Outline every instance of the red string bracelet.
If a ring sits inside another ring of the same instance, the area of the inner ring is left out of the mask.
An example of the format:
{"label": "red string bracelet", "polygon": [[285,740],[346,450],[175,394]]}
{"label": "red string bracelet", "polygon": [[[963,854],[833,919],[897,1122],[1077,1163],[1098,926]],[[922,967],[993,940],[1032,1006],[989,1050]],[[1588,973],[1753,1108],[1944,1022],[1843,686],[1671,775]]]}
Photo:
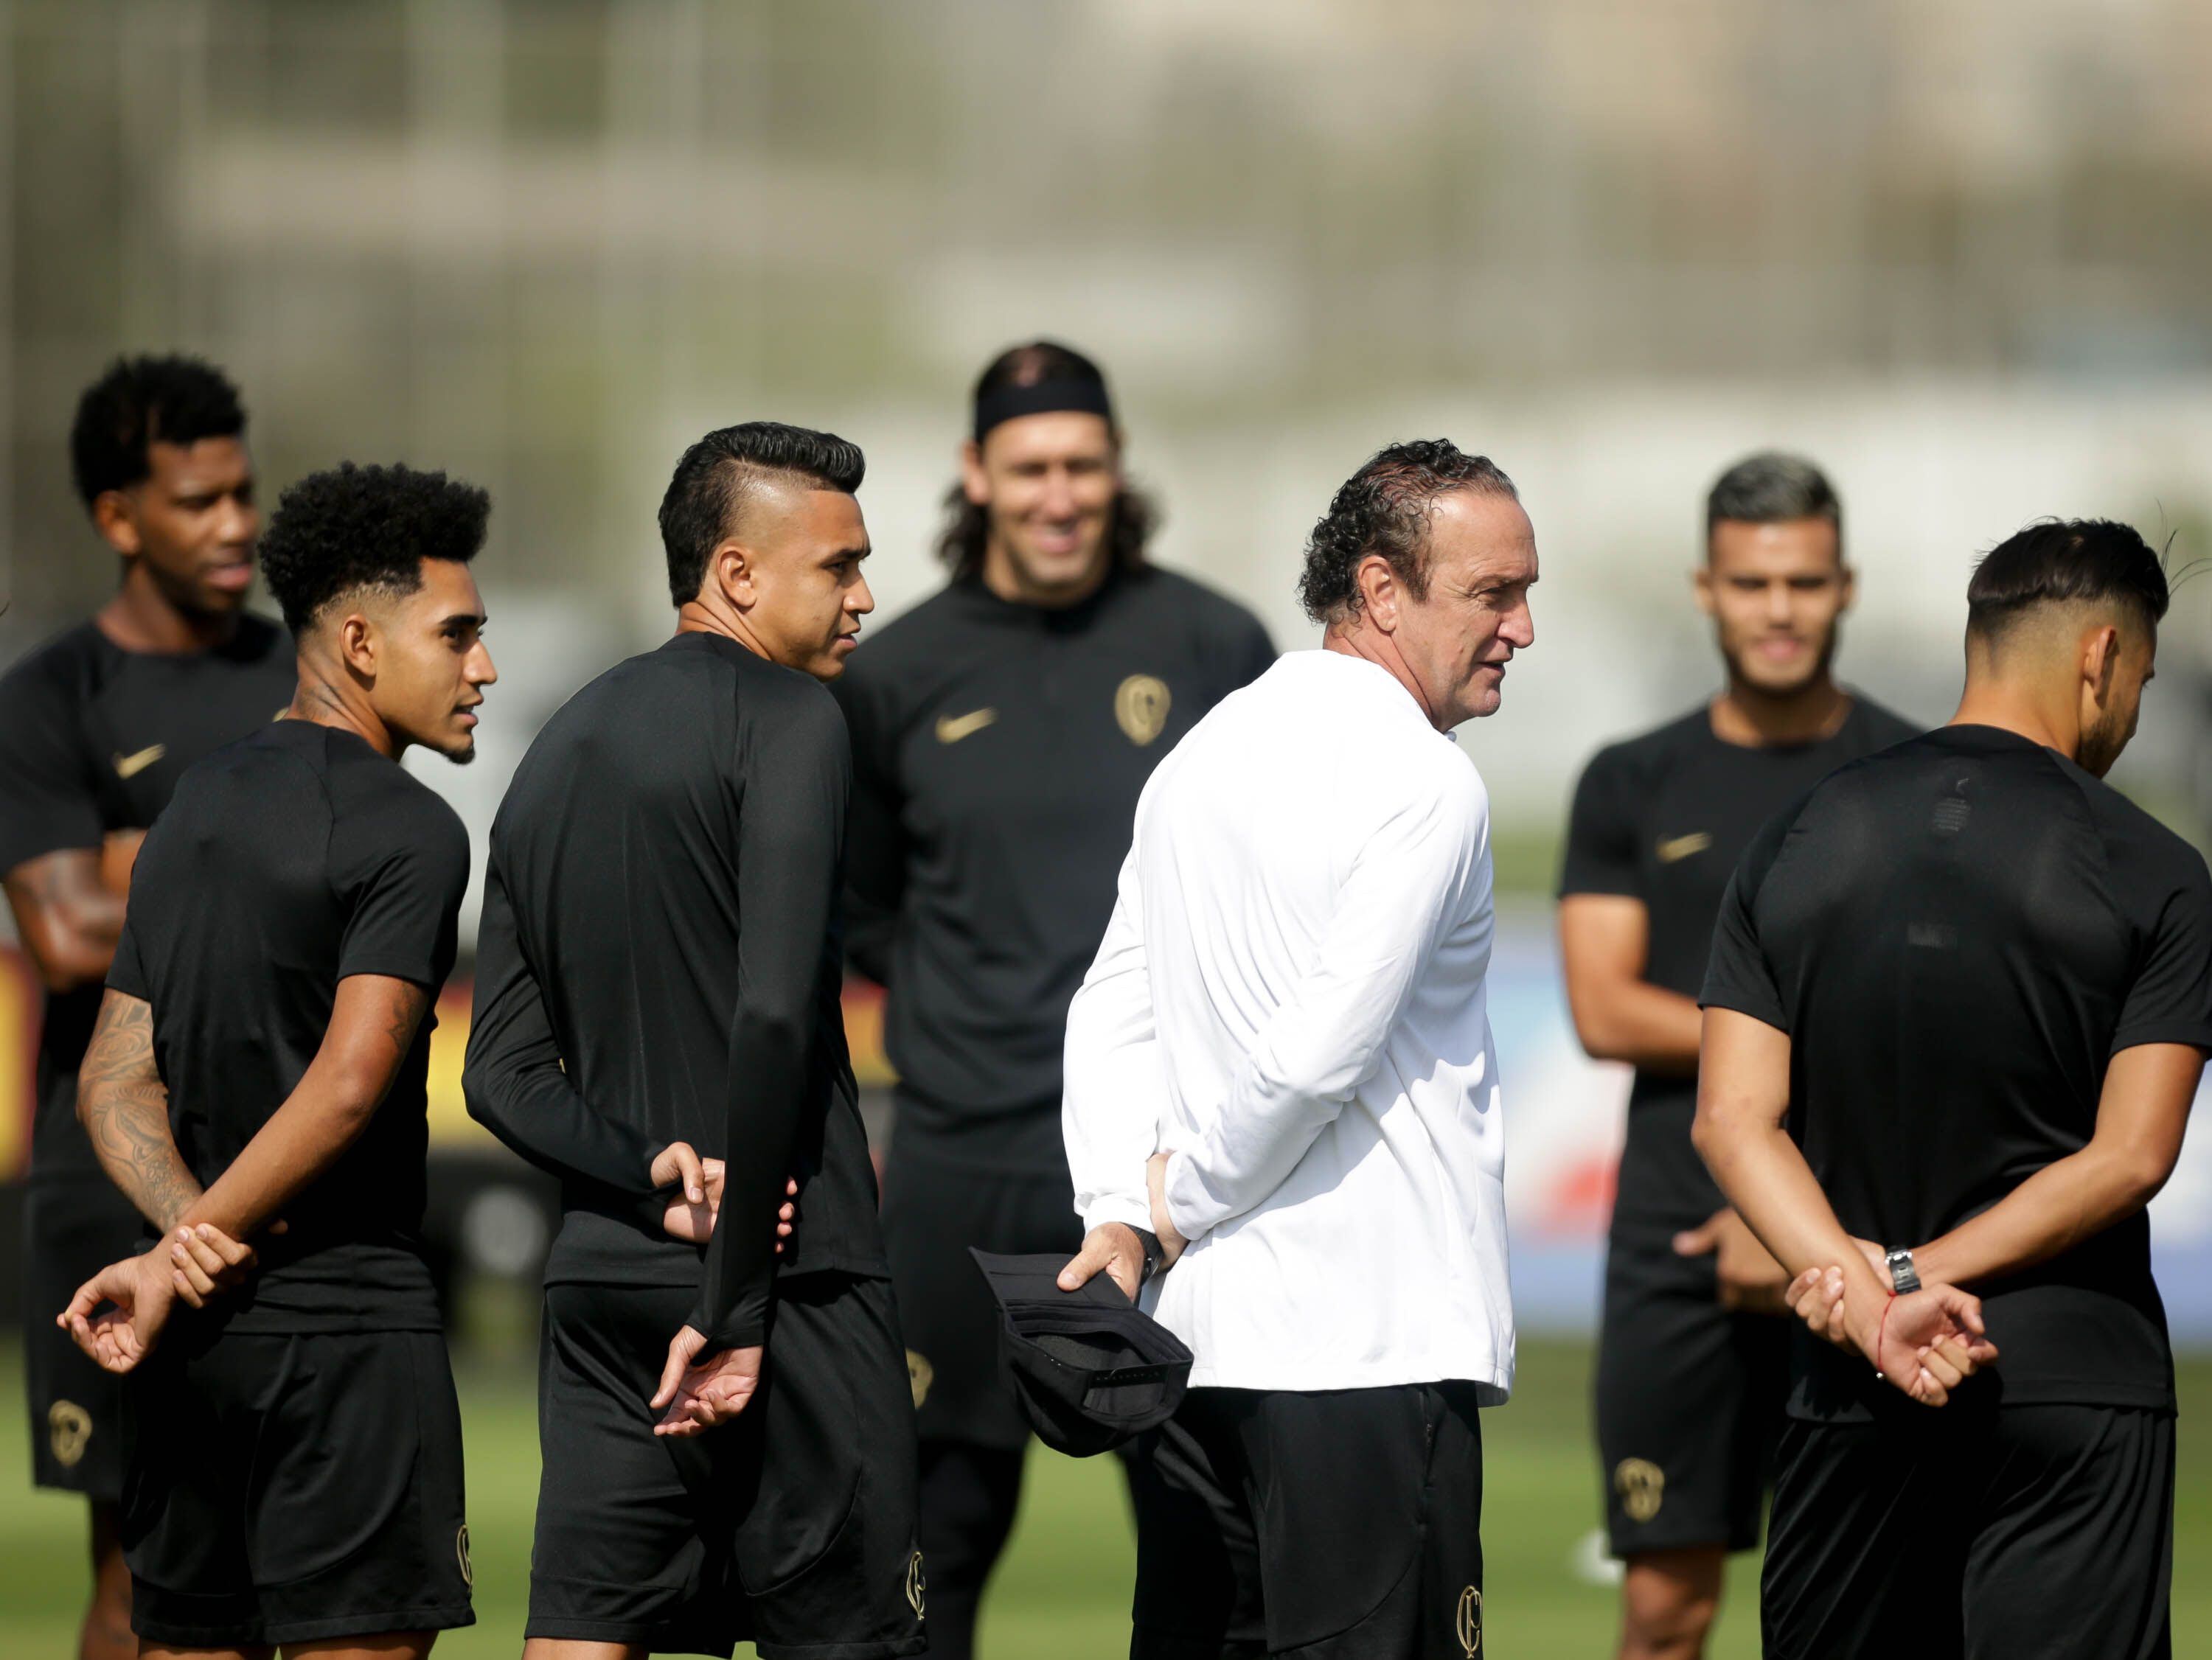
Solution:
{"label": "red string bracelet", "polygon": [[1886,1338],[1887,1321],[1897,1299],[1897,1293],[1893,1292],[1885,1306],[1884,1312],[1878,1326],[1876,1354],[1875,1357],[1877,1378],[1884,1378],[1885,1375],[1881,1369],[1881,1351]]}

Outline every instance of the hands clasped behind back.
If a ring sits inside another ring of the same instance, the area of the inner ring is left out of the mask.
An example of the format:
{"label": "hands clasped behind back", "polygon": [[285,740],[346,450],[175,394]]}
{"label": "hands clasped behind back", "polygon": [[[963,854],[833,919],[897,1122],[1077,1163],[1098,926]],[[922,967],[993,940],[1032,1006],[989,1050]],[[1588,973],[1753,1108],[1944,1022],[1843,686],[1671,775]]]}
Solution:
{"label": "hands clasped behind back", "polygon": [[1865,1356],[1886,1383],[1921,1403],[1939,1408],[1966,1378],[1998,1361],[1998,1350],[1987,1336],[1979,1299],[1955,1287],[1938,1283],[1904,1295],[1887,1290],[1887,1269],[1875,1267],[1873,1290],[1854,1293],[1858,1282],[1838,1265],[1808,1269],[1791,1281],[1785,1297],[1790,1309],[1817,1337]]}
{"label": "hands clasped behind back", "polygon": [[[706,1336],[687,1324],[672,1339],[659,1385],[648,1404],[665,1412],[654,1429],[655,1435],[690,1436],[718,1426],[741,1413],[757,1389],[765,1351],[762,1347],[719,1350],[702,1360]],[[655,1187],[673,1189],[663,1211],[662,1227],[670,1238],[704,1247],[717,1222],[725,1185],[725,1160],[700,1157],[689,1143],[675,1142],[657,1154],[649,1171]],[[796,1179],[787,1178],[785,1203],[779,1208],[775,1227],[776,1255],[782,1255],[795,1223]]]}
{"label": "hands clasped behind back", "polygon": [[[87,1355],[106,1370],[120,1375],[135,1368],[153,1349],[179,1300],[197,1310],[210,1299],[244,1283],[258,1261],[252,1246],[233,1239],[210,1223],[176,1228],[141,1253],[111,1264],[80,1287],[56,1322]],[[271,1231],[283,1232],[281,1221]]]}

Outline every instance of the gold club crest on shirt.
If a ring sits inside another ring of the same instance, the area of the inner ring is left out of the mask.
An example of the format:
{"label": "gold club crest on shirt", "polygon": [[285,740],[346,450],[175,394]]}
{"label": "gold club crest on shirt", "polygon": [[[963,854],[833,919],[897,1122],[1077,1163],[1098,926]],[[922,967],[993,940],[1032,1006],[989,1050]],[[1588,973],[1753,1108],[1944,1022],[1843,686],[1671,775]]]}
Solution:
{"label": "gold club crest on shirt", "polygon": [[1146,746],[1155,741],[1164,729],[1173,699],[1167,683],[1151,675],[1137,674],[1122,680],[1115,694],[1114,706],[1116,721],[1127,737],[1136,746]]}
{"label": "gold club crest on shirt", "polygon": [[909,1348],[905,1351],[913,1403],[915,1409],[919,1410],[927,1397],[933,1380],[933,1368],[930,1361],[918,1352]]}

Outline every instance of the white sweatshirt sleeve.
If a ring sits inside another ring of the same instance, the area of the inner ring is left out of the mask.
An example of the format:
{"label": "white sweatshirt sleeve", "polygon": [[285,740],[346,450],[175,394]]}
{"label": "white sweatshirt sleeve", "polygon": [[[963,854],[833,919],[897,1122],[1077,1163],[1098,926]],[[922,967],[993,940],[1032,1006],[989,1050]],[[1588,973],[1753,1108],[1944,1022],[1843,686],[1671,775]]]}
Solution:
{"label": "white sweatshirt sleeve", "polygon": [[1487,832],[1486,797],[1470,766],[1454,774],[1449,786],[1407,804],[1366,839],[1338,892],[1311,967],[1260,1031],[1231,1081],[1222,1106],[1195,1144],[1175,1149],[1166,1169],[1166,1208],[1176,1228],[1190,1241],[1262,1203],[1291,1172],[1365,1078],[1382,1062],[1383,1047],[1473,880]]}
{"label": "white sweatshirt sleeve", "polygon": [[1157,1150],[1168,1096],[1164,1065],[1157,1034],[1144,938],[1136,846],[1133,844],[1118,878],[1116,904],[1099,950],[1070,1009],[1064,1051],[1063,1132],[1074,1191],[1074,1204],[1087,1230],[1113,1221],[1148,1231],[1152,1225],[1144,1166]]}

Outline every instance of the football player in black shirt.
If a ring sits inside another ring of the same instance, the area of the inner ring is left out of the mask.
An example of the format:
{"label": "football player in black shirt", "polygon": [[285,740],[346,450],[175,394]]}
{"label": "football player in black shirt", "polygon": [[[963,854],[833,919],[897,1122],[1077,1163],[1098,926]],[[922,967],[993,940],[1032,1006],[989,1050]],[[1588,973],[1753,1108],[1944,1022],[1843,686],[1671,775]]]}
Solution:
{"label": "football player in black shirt", "polygon": [[1153,766],[1214,703],[1262,673],[1275,654],[1256,618],[1200,585],[1146,562],[1154,510],[1124,479],[1119,433],[1102,372],[1079,352],[1042,341],[1003,352],[981,376],[939,550],[953,573],[949,585],[863,645],[835,689],[852,732],[854,777],[848,863],[849,961],[887,988],[887,1048],[900,1076],[884,1218],[921,1433],[921,1540],[931,1570],[931,1653],[961,1660],[972,1651],[978,1598],[1013,1521],[1029,1433],[999,1375],[996,1308],[967,1251],[1073,1253],[1080,1243],[1060,1125],[1062,1045],[1068,1006],[1103,936],[1138,797]]}
{"label": "football player in black shirt", "polygon": [[483,537],[488,498],[439,474],[349,465],[304,478],[284,494],[262,548],[264,570],[298,644],[299,690],[288,714],[192,766],[145,841],[81,1081],[78,1112],[104,1169],[161,1236],[81,1287],[60,1319],[82,1348],[125,1379],[126,1463],[121,1524],[142,1652],[251,1652],[352,1638],[386,1656],[424,1656],[439,1630],[471,1621],[459,1413],[420,1229],[424,1193],[425,1086],[434,999],[451,968],[470,850],[459,817],[397,762],[412,743],[466,761],[491,663],[482,640],[483,608],[468,567]]}
{"label": "football player in black shirt", "polygon": [[[141,1220],[104,1178],[76,1118],[76,1079],[118,931],[132,855],[185,770],[216,748],[274,719],[289,701],[296,679],[291,644],[281,628],[245,610],[258,527],[244,411],[231,382],[204,361],[173,356],[119,360],[80,399],[70,441],[75,482],[97,532],[121,568],[117,591],[95,615],[37,648],[0,678],[0,874],[21,942],[46,988],[25,1224],[25,1307],[50,1314],[93,1272],[137,1246]],[[85,1493],[90,1501],[94,1589],[79,1641],[84,1660],[125,1660],[137,1652],[130,1628],[129,1581],[115,1528],[122,1479],[118,1386],[40,1317],[25,1330],[26,1380],[37,1484]]]}
{"label": "football player in black shirt", "polygon": [[2159,559],[2131,528],[2104,521],[2034,524],[1990,552],[1970,583],[1966,688],[1952,724],[1840,770],[1761,830],[1738,867],[1720,913],[1707,982],[1696,1143],[1733,1204],[1790,1273],[1800,1312],[1838,1348],[1800,1331],[1761,1590],[1765,1653],[1780,1660],[1843,1655],[2166,1657],[2175,1467],[2173,1369],[2144,1208],[2172,1171],[2212,1034],[2212,877],[2199,853],[2100,780],[2132,736],[2170,591]]}
{"label": "football player in black shirt", "polygon": [[1701,1653],[1719,1602],[1725,1552],[1754,1547],[1783,1403],[1786,1323],[1778,1318],[1784,1275],[1723,1200],[1691,1145],[1700,1018],[1696,1002],[1722,893],[1736,859],[1760,826],[1836,766],[1912,735],[1905,722],[1837,683],[1832,667],[1854,579],[1843,554],[1839,500],[1824,476],[1804,459],[1771,453],[1750,456],[1723,473],[1708,494],[1706,560],[1695,577],[1698,603],[1713,621],[1727,680],[1720,694],[1652,732],[1605,748],[1590,763],[1576,793],[1560,890],[1561,944],[1573,1017],[1588,1052],[1636,1068],[1610,1236],[1595,1396],[1611,1551],[1625,1561],[1621,1660],[1692,1660]]}
{"label": "football player in black shirt", "polygon": [[[539,1403],[542,1462],[526,1653],[536,1660],[678,1651],[721,1654],[750,1637],[764,1656],[866,1660],[922,1651],[925,1578],[915,1547],[913,1409],[876,1214],[876,1186],[841,1025],[836,915],[851,769],[843,721],[829,694],[871,609],[858,447],[822,433],[757,421],[709,433],[681,458],[660,511],[678,631],[671,640],[605,673],[551,718],[520,766],[494,826],[465,1090],[472,1115],[563,1183],[563,1219],[548,1263]],[[799,1225],[778,1257],[776,1215],[795,1172]]]}

